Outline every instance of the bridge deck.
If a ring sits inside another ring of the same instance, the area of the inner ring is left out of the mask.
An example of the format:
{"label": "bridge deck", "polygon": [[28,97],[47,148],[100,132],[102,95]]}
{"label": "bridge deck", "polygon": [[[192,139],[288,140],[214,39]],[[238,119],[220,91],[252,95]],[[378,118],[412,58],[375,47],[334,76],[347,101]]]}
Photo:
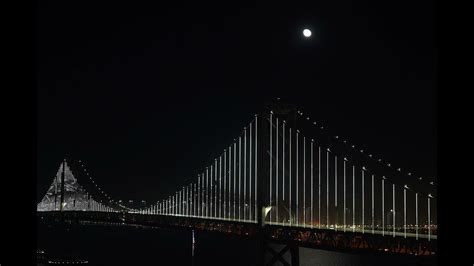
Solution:
{"label": "bridge deck", "polygon": [[238,236],[256,238],[262,232],[267,241],[281,243],[295,243],[299,246],[343,252],[380,252],[409,255],[436,255],[437,239],[435,237],[430,240],[421,237],[417,239],[410,237],[404,238],[403,234],[388,235],[365,233],[330,229],[322,229],[306,227],[296,227],[270,223],[262,227],[251,221],[235,221],[223,219],[204,219],[193,217],[153,215],[107,212],[67,211],[61,212],[54,211],[50,212],[37,212],[42,222],[65,222],[70,224],[115,226],[131,226],[139,228],[164,228],[191,229],[229,234]]}

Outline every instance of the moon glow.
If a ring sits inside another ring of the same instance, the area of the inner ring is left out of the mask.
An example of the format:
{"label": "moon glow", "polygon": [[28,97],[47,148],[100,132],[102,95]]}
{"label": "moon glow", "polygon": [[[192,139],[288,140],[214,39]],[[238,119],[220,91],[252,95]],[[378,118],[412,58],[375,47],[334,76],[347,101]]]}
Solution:
{"label": "moon glow", "polygon": [[312,32],[308,29],[304,29],[303,31],[303,35],[308,38],[309,37],[311,36]]}

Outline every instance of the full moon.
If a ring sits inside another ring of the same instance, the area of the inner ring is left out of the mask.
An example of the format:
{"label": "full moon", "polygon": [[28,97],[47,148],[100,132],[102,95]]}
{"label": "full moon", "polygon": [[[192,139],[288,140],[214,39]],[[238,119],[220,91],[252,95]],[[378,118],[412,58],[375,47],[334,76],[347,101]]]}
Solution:
{"label": "full moon", "polygon": [[303,31],[303,35],[306,37],[310,37],[312,33],[311,32],[309,29],[304,29]]}

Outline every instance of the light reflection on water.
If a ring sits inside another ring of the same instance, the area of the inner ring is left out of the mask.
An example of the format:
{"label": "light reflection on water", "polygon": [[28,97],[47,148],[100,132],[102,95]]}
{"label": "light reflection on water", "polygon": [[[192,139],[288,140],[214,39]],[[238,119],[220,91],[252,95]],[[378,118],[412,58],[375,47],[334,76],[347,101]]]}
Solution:
{"label": "light reflection on water", "polygon": [[[38,246],[52,256],[70,256],[81,257],[88,260],[90,265],[209,265],[223,265],[227,266],[240,265],[255,265],[258,249],[256,241],[245,239],[239,239],[220,234],[201,233],[195,230],[195,260],[193,264],[192,257],[192,235],[190,231],[149,230],[116,227],[88,226],[75,227],[68,230],[38,226]],[[385,266],[396,265],[416,265],[415,261],[384,256],[364,255],[365,256],[304,248],[300,248],[300,265],[381,265]],[[271,245],[278,252],[283,246]],[[285,256],[290,263],[289,252]]]}

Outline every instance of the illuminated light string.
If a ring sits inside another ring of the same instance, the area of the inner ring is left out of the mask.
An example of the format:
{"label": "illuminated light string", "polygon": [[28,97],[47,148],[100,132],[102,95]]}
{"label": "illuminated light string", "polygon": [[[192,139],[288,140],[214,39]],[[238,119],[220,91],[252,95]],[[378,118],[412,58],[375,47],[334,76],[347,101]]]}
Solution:
{"label": "illuminated light string", "polygon": [[[416,195],[417,199],[418,199],[418,195],[425,195],[428,200],[428,240],[430,240],[431,234],[431,218],[430,218],[432,214],[431,212],[430,201],[435,198],[432,194],[416,193]],[[364,166],[359,166],[362,168],[363,174],[364,176],[364,173],[371,175],[372,175],[372,184],[375,175],[376,174],[372,172]],[[384,185],[385,181],[388,181],[387,185],[392,186],[394,190],[395,189],[395,185],[399,185],[392,182],[389,182],[386,176],[381,176],[382,180],[382,186]],[[351,161],[346,157],[344,157],[344,163],[351,163]],[[304,138],[304,135],[298,130],[295,131],[299,134],[296,134]],[[372,202],[372,218],[374,215],[374,205]],[[405,189],[409,189],[409,188],[406,184],[402,187]],[[418,200],[417,201],[416,211],[418,214]],[[353,230],[355,230],[355,221],[353,221]],[[404,212],[406,212],[406,202],[404,205]],[[354,170],[355,170],[355,162],[352,162]],[[418,225],[418,215],[417,213],[416,215],[417,223]],[[382,230],[382,234],[383,234],[387,231],[384,230],[386,229]],[[405,229],[406,227],[406,219],[404,222]],[[382,215],[382,225],[383,223],[384,215],[383,217]],[[405,220],[406,218],[406,214],[404,214],[404,218]],[[362,231],[364,231],[365,227],[362,227]],[[329,147],[326,151],[330,152]],[[374,222],[373,217],[372,219],[372,225]],[[291,132],[292,128],[289,128],[290,132]],[[365,222],[363,214],[362,218]],[[320,210],[318,215],[320,215],[321,211]],[[355,202],[353,198],[353,200],[353,205]],[[395,217],[394,216],[393,221],[395,221]],[[321,201],[322,200],[319,200],[319,205]],[[319,158],[321,158],[321,155],[319,155]],[[364,182],[363,178],[361,182]],[[372,191],[373,189],[373,183],[372,185]],[[298,212],[298,206],[296,211]],[[393,231],[393,234],[395,234],[395,231]],[[383,203],[382,201],[382,207],[383,205],[384,201]],[[345,223],[345,218],[344,220],[344,225]],[[372,232],[373,230],[374,226],[373,228],[372,226]],[[353,194],[354,196],[354,192],[353,190]],[[383,196],[383,192],[382,190],[382,194]],[[393,203],[395,202],[393,199]],[[290,203],[290,207],[291,209],[291,205]],[[355,206],[353,206],[354,210]],[[355,216],[353,216],[354,220]],[[297,222],[297,226],[299,225]],[[321,225],[319,222],[319,226]],[[418,231],[418,227],[417,225],[417,229]],[[364,187],[364,185],[361,186]],[[394,192],[393,195],[395,195]],[[395,228],[395,226],[392,227]],[[290,136],[291,138],[291,133]],[[354,179],[354,174],[353,177]],[[354,185],[353,188],[354,190]],[[291,189],[290,192],[291,194]],[[372,200],[373,202],[373,197]]]}
{"label": "illuminated light string", "polygon": [[[364,154],[372,160],[388,167],[392,167],[391,163],[386,163],[382,162],[382,160],[380,157],[377,161],[371,152],[370,154],[362,149],[360,151],[361,154]],[[342,144],[349,146],[355,150],[356,146],[347,143],[347,140],[342,140]],[[414,176],[416,175],[411,172],[406,172],[404,173],[408,176]],[[341,139],[338,135],[332,136],[339,141],[341,141]],[[303,112],[297,109],[297,113],[301,116],[303,116]],[[418,177],[417,180],[421,182],[422,182],[423,179],[422,177]],[[399,166],[396,170],[400,172],[402,172],[401,168]],[[434,186],[434,182],[432,181],[428,184]],[[309,121],[311,117],[306,117],[306,120]],[[317,122],[314,121],[312,124],[316,126]],[[318,127],[322,130],[324,130],[323,126]],[[423,183],[427,184],[424,181],[423,182]]]}
{"label": "illuminated light string", "polygon": [[[121,204],[120,205],[121,200],[117,201],[115,201],[106,193],[100,188],[92,178],[85,167],[82,161],[80,160],[78,160],[83,170],[89,178],[91,181],[101,194],[102,195],[107,199],[108,199],[108,204],[113,205],[117,205],[129,211],[136,211],[136,209],[130,208],[127,207]],[[101,203],[103,202],[99,200],[100,204]],[[111,208],[115,210],[117,209],[113,208]],[[116,210],[119,211],[123,211],[121,210]],[[94,200],[92,197],[92,196],[90,197]]]}
{"label": "illuminated light string", "polygon": [[[111,202],[131,212],[136,213],[151,213],[153,209],[157,207],[160,201],[159,201],[152,205],[138,209],[132,208],[127,207],[119,203],[123,200],[119,200],[118,202],[115,201],[102,190],[91,177],[87,171],[87,170],[83,164],[81,163],[81,165],[86,174],[89,178],[94,184],[97,189],[102,193],[102,195],[109,199],[109,205]],[[78,161],[81,162],[80,160]]]}
{"label": "illuminated light string", "polygon": [[[206,188],[204,186],[204,182],[200,182],[199,175],[197,184],[202,183],[201,192],[198,191],[198,195],[196,196],[200,199],[195,203],[202,206],[200,211],[197,205],[197,216],[203,218],[226,218],[224,217],[217,217],[216,212],[209,209],[211,201],[216,202],[217,198],[212,199],[213,195],[215,197],[218,192],[215,191],[214,184],[215,178],[210,176],[212,180],[211,181],[210,187]],[[247,126],[243,128],[242,132],[234,139],[234,143],[238,142],[239,138],[241,139],[246,137],[246,129],[251,127],[254,123],[258,117],[255,116],[251,122]],[[218,160],[216,157],[212,162],[206,169],[213,169],[213,167],[217,167],[216,164]],[[226,158],[227,150],[229,150],[229,157],[231,154],[230,149],[224,149],[222,153],[218,156],[221,157]],[[239,200],[239,206],[236,206],[233,210],[237,212],[237,208],[241,208],[240,204],[242,204],[241,200]],[[142,212],[150,208],[151,207],[140,209],[134,211]],[[167,208],[173,208],[180,206],[176,204]],[[239,220],[236,215],[235,214],[233,220]],[[230,205],[231,200],[227,197],[228,201]],[[225,199],[224,202],[219,202],[222,204],[226,204]],[[229,166],[229,171],[231,171],[231,166]],[[238,214],[240,218],[240,210]],[[204,176],[204,172],[201,176],[202,177]],[[228,206],[229,210],[230,212],[230,206]],[[204,214],[202,211],[204,207]],[[206,194],[210,192],[212,194]],[[213,208],[217,208],[214,205]],[[177,213],[180,215],[183,213]],[[224,191],[225,192],[225,188],[224,186]],[[239,164],[239,168],[241,167]],[[225,197],[225,193],[224,192],[224,196]],[[163,200],[164,202],[167,200]],[[230,181],[229,184],[230,187]],[[237,203],[237,201],[234,202]],[[235,164],[234,167],[235,169]],[[205,180],[200,180],[203,181]],[[235,192],[234,195],[235,197]],[[176,194],[171,194],[174,195]],[[153,205],[154,206],[157,204]]]}
{"label": "illuminated light string", "polygon": [[[379,176],[381,175],[375,173],[371,171],[366,167],[364,166],[359,166],[362,167],[364,172],[370,175],[374,175]],[[437,198],[435,197],[430,193],[431,194],[419,193],[418,193],[419,195],[423,195],[432,199],[433,199]],[[351,164],[355,165],[355,162],[350,160],[347,156],[343,158],[348,164],[353,163]],[[306,137],[300,130],[296,129],[295,131],[297,132],[299,136],[304,138]],[[337,156],[337,154],[333,152],[328,148],[326,148],[326,149],[328,153],[332,153],[335,156]],[[385,181],[389,181],[387,176],[383,174],[382,179],[383,177]],[[403,186],[404,184],[392,182],[389,182],[389,183],[397,185],[401,185]],[[288,127],[291,133],[291,127]],[[321,200],[318,201],[321,202]],[[291,194],[291,189],[290,192]],[[291,209],[291,204],[290,207]]]}
{"label": "illuminated light string", "polygon": [[[375,160],[373,157],[375,157],[370,153],[367,155],[370,159]],[[410,172],[405,173],[409,176],[412,176],[415,175]],[[303,114],[301,111],[297,111],[297,112],[301,117]],[[365,154],[367,154],[367,152],[364,153],[364,150],[362,149],[361,148],[360,153]],[[377,162],[383,164],[382,160],[378,158]],[[337,135],[333,137],[336,139],[339,140],[339,136]],[[386,166],[391,167],[391,164],[387,162]],[[342,141],[346,146],[347,142],[346,140],[345,140]],[[350,145],[354,150],[356,146],[354,145]],[[424,179],[421,177],[418,178],[419,182],[420,181]],[[428,184],[433,185],[434,185],[434,182],[432,181]],[[397,171],[401,172],[401,168],[397,168]],[[313,121],[313,125],[317,125],[317,123]],[[322,130],[325,128],[322,126],[319,128]],[[307,116],[306,120],[310,120],[309,116],[308,118]]]}
{"label": "illuminated light string", "polygon": [[[161,201],[162,202],[166,202],[166,200],[157,201],[156,203],[149,206],[137,209],[128,207],[121,204],[121,200],[117,201],[115,201],[106,193],[102,190],[92,178],[87,171],[83,163],[79,160],[84,171],[101,195],[108,199],[108,204],[113,205],[117,205],[129,211],[129,212],[138,213],[152,213],[154,209],[158,207]],[[176,207],[179,207],[178,203],[173,201],[173,206],[169,206],[169,208],[174,208],[174,209],[175,214],[177,210]],[[245,136],[245,131],[246,127],[243,128],[245,129],[241,132],[240,137]],[[256,115],[253,120],[250,124],[251,125],[256,119]],[[225,155],[225,151],[224,153],[220,156]],[[209,202],[204,203],[208,205]],[[102,200],[98,202],[102,203]],[[205,192],[208,193],[208,191]]]}

